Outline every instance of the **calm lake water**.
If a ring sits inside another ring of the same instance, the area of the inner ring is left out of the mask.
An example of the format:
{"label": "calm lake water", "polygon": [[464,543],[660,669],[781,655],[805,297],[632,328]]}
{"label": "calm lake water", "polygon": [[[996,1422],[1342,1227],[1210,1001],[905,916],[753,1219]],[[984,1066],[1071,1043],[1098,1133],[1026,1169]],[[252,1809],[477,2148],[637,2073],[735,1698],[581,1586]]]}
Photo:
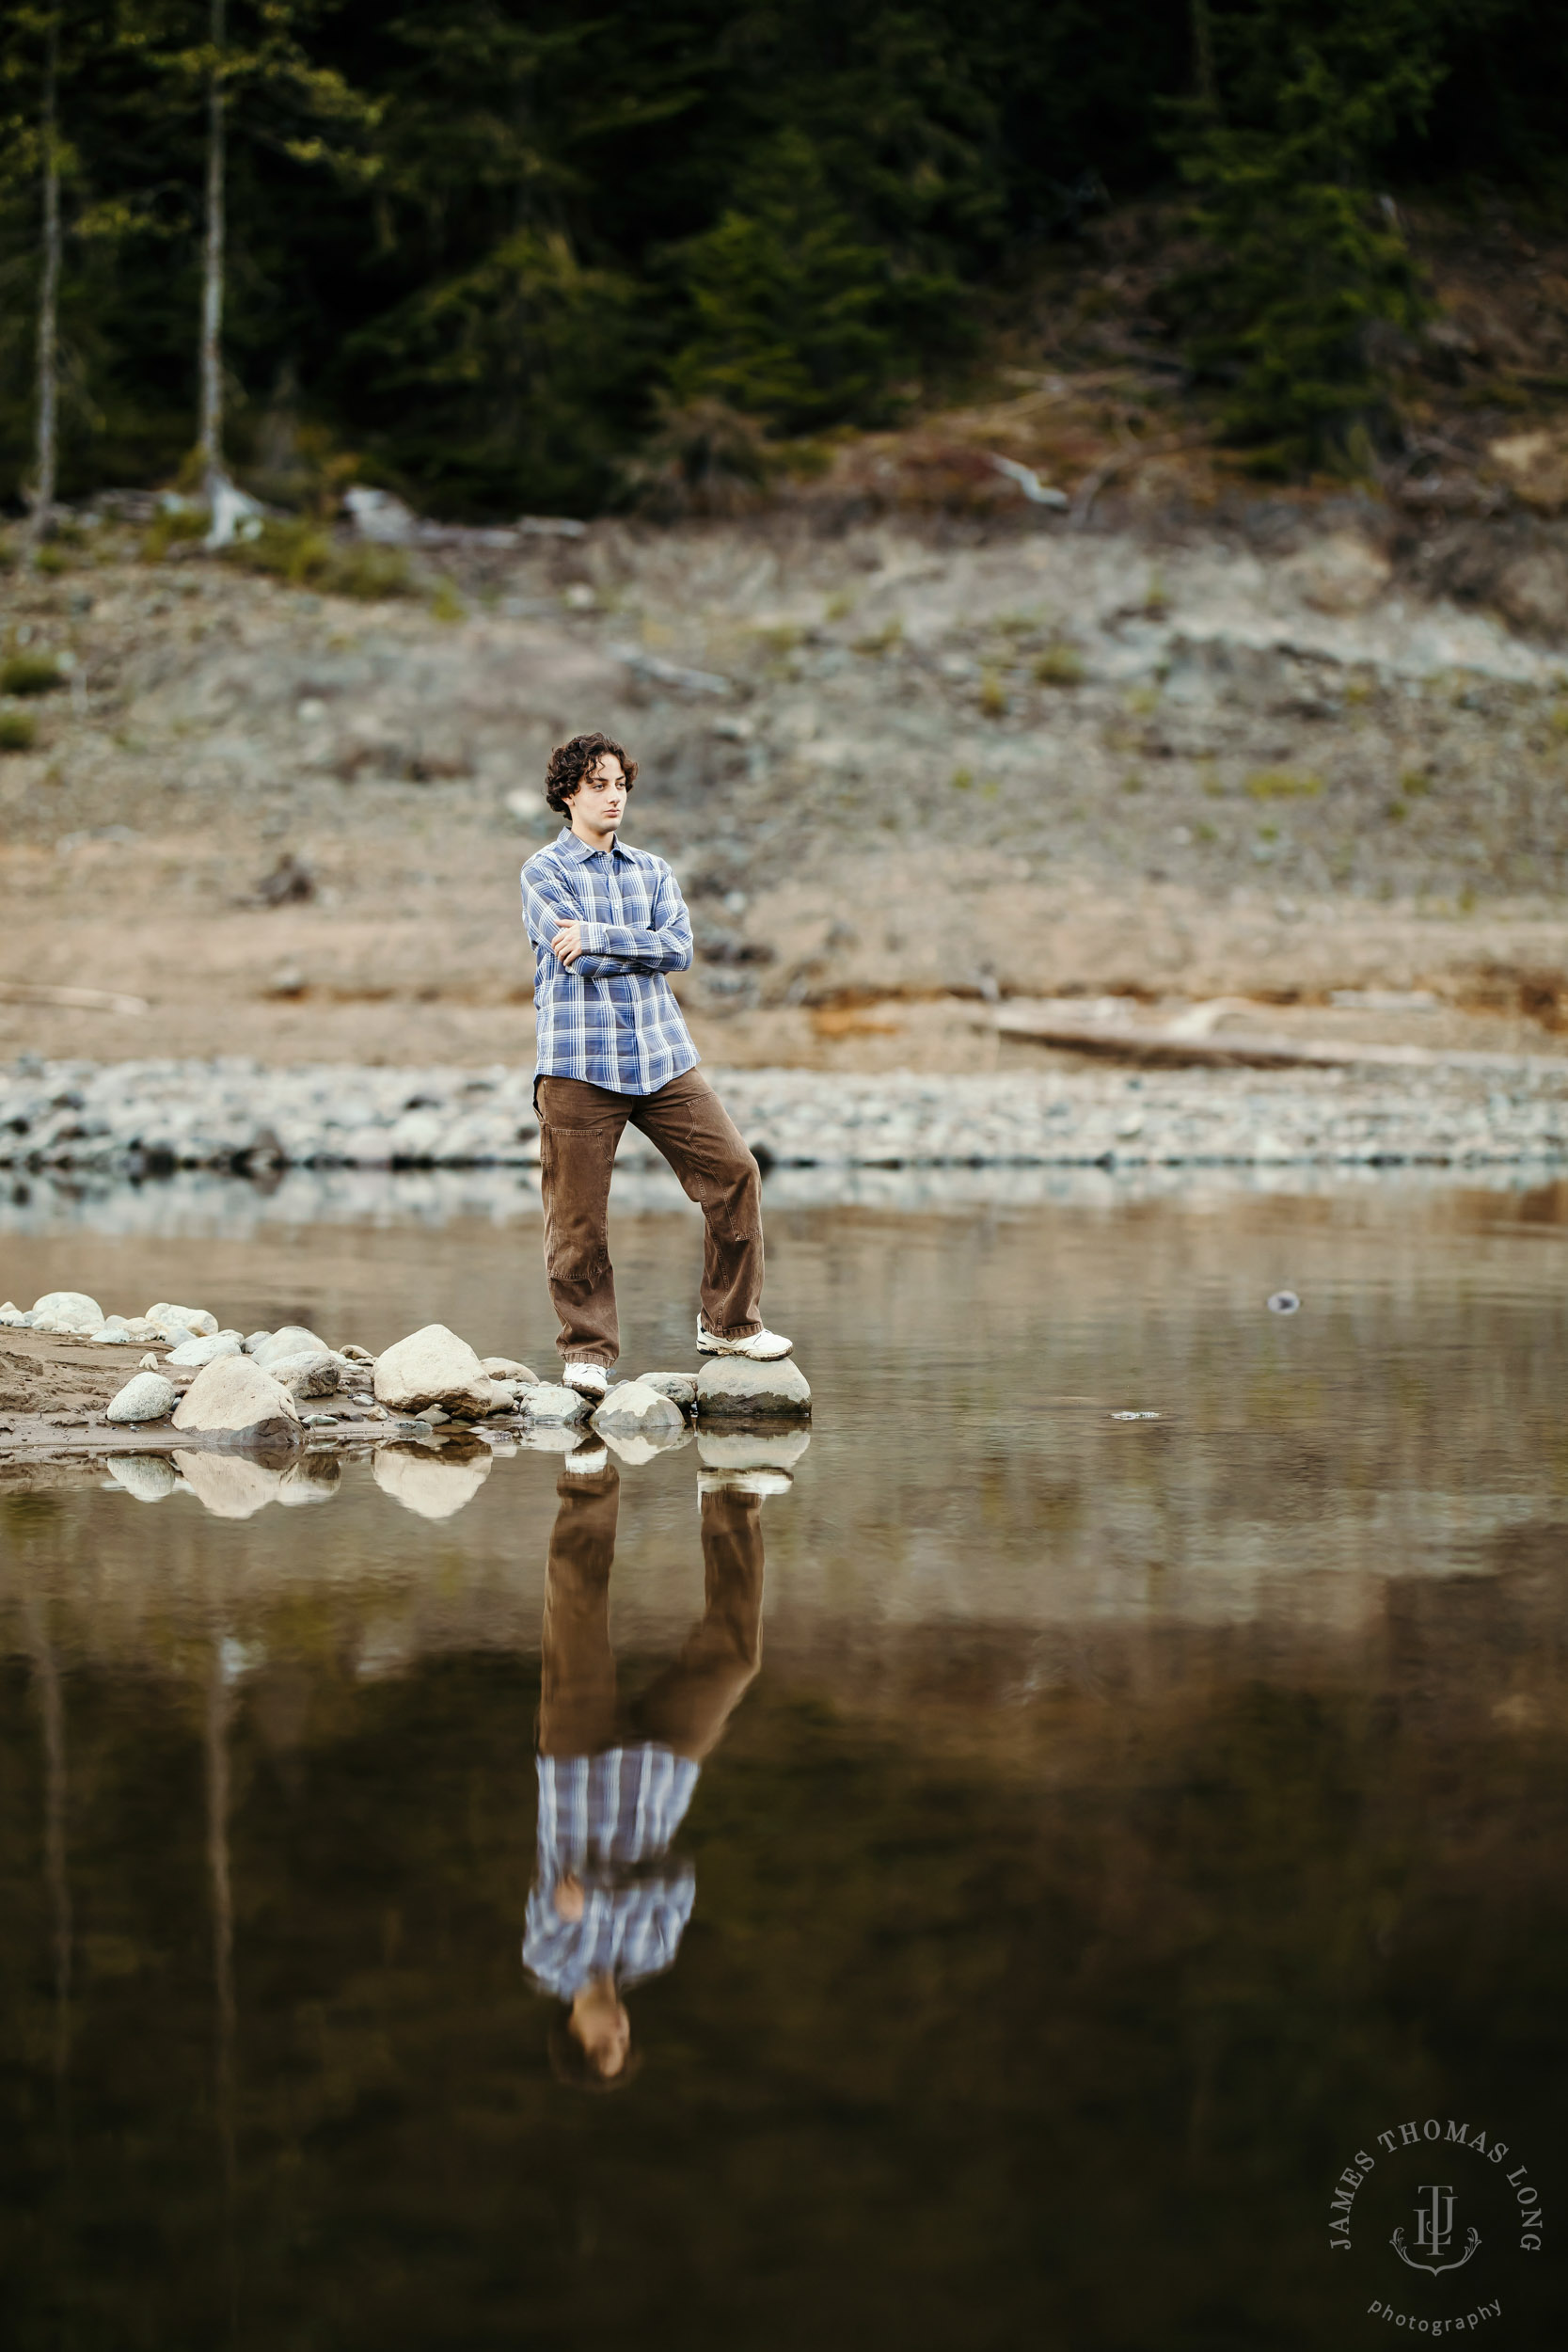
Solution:
{"label": "calm lake water", "polygon": [[[1568,2023],[1568,1193],[1385,1184],[1292,1197],[1201,1186],[1173,1198],[954,1196],[932,1207],[772,1206],[769,1316],[793,1333],[816,1397],[810,1446],[748,1487],[699,1445],[584,1470],[546,1451],[426,1454],[181,1485],[151,1502],[102,1476],[0,1501],[0,2314],[17,2352],[397,2347],[1008,2347],[1152,2352],[1369,2344],[1497,2303],[1488,2342],[1558,2345],[1568,2311],[1560,2144]],[[294,1318],[374,1347],[434,1317],[547,1370],[549,1328],[529,1214],[404,1220],[394,1204],[341,1222],[27,1210],[0,1233],[0,1296],[70,1280],[121,1310],[183,1297],[245,1327]],[[628,1370],[688,1366],[697,1227],[655,1206],[618,1227]],[[622,1939],[633,2061],[610,2096],[564,2081],[559,1998],[599,1932]],[[583,1854],[568,1819],[606,1740],[624,1754],[622,1845]],[[540,1820],[541,1740],[555,1808]]]}

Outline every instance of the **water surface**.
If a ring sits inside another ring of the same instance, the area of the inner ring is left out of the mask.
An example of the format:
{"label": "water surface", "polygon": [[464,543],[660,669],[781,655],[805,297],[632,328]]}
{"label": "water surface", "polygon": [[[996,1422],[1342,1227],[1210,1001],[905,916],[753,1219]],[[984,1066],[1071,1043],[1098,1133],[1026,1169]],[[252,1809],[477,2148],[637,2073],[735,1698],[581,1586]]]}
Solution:
{"label": "water surface", "polygon": [[[1179,1195],[773,1209],[769,1312],[794,1333],[817,1399],[811,1442],[788,1471],[726,1487],[695,1445],[581,1473],[544,1450],[252,1472],[144,1502],[102,1473],[0,1502],[0,1865],[5,1889],[3,2304],[7,2343],[27,2347],[480,2345],[1320,2346],[1384,2338],[1368,2302],[1437,2317],[1497,2297],[1497,2342],[1560,2342],[1560,2191],[1568,1858],[1564,1195],[1364,1184],[1291,1197],[1217,1186]],[[121,1308],[184,1295],[246,1327],[295,1317],[375,1347],[432,1316],[547,1368],[535,1228],[492,1215],[174,1232],[149,1217],[34,1223],[0,1241],[0,1293],[71,1280]],[[662,1967],[627,1991],[636,2076],[611,2096],[562,2084],[548,2049],[562,2006],[523,1970],[537,1841],[542,1620],[607,1577],[614,1735],[685,1743],[697,1774],[670,1848],[615,1877],[611,1893],[670,1889]],[[1528,2262],[1483,2158],[1456,2177],[1483,2243],[1462,2279],[1425,2279],[1386,2244],[1417,2201],[1375,2133],[1426,2117],[1462,2118],[1525,2154],[1546,2206],[1545,2249]],[[628,1369],[689,1362],[692,1221],[655,1210],[620,1225]],[[1356,2148],[1379,2156],[1351,2257],[1329,2253],[1329,2191]]]}

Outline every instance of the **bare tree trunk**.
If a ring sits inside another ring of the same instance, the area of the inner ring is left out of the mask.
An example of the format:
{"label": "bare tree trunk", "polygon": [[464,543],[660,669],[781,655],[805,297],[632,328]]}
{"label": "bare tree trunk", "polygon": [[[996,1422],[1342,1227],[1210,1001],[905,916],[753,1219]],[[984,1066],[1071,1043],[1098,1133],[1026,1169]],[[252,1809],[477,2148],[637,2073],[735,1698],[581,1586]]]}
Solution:
{"label": "bare tree trunk", "polygon": [[47,530],[55,503],[57,468],[57,310],[62,243],[57,129],[58,10],[49,19],[42,106],[43,182],[43,250],[38,329],[36,475],[27,541],[27,563],[36,563],[39,545]]}
{"label": "bare tree trunk", "polygon": [[1191,21],[1193,40],[1195,78],[1197,95],[1204,108],[1211,114],[1216,111],[1216,88],[1213,57],[1212,23],[1207,0],[1191,0]]}
{"label": "bare tree trunk", "polygon": [[225,478],[222,446],[222,325],[225,246],[225,103],[221,67],[226,40],[226,0],[212,0],[211,34],[214,60],[209,73],[206,217],[201,317],[199,449],[210,499],[215,484]]}

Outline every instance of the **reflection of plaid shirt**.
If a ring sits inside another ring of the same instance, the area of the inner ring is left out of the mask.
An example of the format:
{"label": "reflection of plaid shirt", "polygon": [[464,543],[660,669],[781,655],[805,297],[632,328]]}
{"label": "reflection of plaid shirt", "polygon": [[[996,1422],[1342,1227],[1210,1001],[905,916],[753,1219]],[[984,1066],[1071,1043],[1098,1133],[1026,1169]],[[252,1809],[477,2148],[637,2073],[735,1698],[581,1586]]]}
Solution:
{"label": "reflection of plaid shirt", "polygon": [[[569,2000],[594,1977],[608,1971],[622,1987],[660,1972],[672,1965],[694,1902],[695,1874],[690,1862],[666,1852],[687,1812],[699,1776],[698,1765],[653,1743],[641,1743],[588,1756],[538,1756],[537,1875],[528,1901],[522,1961],[538,1987]],[[579,1921],[562,1920],[552,1898],[565,1874],[573,1873],[584,1886],[584,1914]]]}
{"label": "reflection of plaid shirt", "polygon": [[[665,974],[689,968],[693,951],[689,918],[674,875],[663,859],[615,840],[610,852],[595,851],[567,829],[521,869],[524,918],[535,949],[534,1000],[538,1044],[536,1074],[573,1077],[625,1094],[648,1095],[694,1066],[699,1059]],[[585,952],[569,969],[551,953],[550,941],[565,920],[580,920]]]}

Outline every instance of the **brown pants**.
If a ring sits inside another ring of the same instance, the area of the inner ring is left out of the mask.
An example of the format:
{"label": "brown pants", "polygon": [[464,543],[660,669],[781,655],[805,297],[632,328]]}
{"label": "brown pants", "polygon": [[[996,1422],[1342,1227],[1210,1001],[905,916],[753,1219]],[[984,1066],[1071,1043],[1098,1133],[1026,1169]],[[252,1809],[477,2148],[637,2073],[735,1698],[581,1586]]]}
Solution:
{"label": "brown pants", "polygon": [[676,1661],[629,1707],[618,1699],[616,1664],[610,1639],[609,1604],[618,1508],[618,1476],[612,1466],[592,1478],[562,1471],[559,1487],[562,1499],[549,1546],[543,1633],[539,1748],[549,1756],[588,1756],[632,1740],[650,1740],[699,1763],[712,1750],[738,1701],[759,1670],[764,1564],[759,1497],[722,1488],[704,1495],[701,1503],[705,1606]]}
{"label": "brown pants", "polygon": [[562,1324],[556,1346],[563,1359],[613,1365],[620,1351],[613,1274],[608,1249],[608,1202],[612,1165],[623,1130],[629,1120],[655,1144],[705,1215],[706,1232],[701,1298],[704,1322],[720,1337],[742,1337],[758,1329],[763,1262],[759,1168],[705,1078],[693,1069],[646,1097],[623,1094],[579,1080],[546,1075],[537,1083],[546,1264],[551,1298]]}

